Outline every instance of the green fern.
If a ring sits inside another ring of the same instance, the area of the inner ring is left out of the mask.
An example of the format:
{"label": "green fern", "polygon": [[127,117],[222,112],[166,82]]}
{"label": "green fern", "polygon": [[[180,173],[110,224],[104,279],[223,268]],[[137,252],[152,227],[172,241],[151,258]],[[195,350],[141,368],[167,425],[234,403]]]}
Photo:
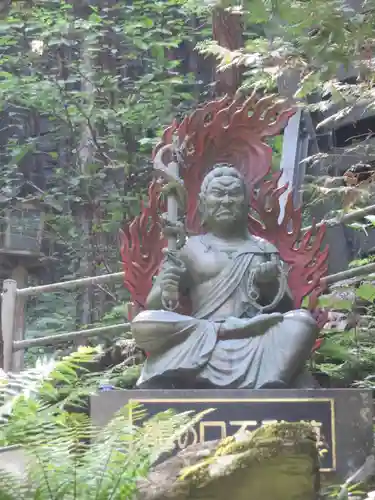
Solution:
{"label": "green fern", "polygon": [[[115,415],[105,428],[99,428],[92,424],[88,415],[66,412],[61,404],[50,405],[45,403],[43,396],[54,394],[56,379],[65,383],[78,380],[77,367],[82,370],[81,362],[92,359],[92,353],[86,349],[59,362],[44,364],[40,362],[36,368],[23,373],[3,376],[4,382],[0,387],[0,396],[4,399],[0,414],[2,422],[0,430],[9,442],[17,443],[27,458],[28,468],[26,477],[17,477],[0,470],[0,500],[76,500],[109,500],[132,499],[136,493],[137,481],[146,475],[150,467],[162,454],[172,451],[178,438],[199,420],[207,411],[192,418],[187,412],[177,415],[168,410],[148,420],[146,411],[140,406],[134,404],[125,407]],[[93,393],[91,382],[82,388],[86,394]]]}
{"label": "green fern", "polygon": [[[20,373],[13,373],[1,371],[0,376],[0,424],[5,422],[14,412],[17,405],[27,400],[33,401],[36,398],[47,403],[52,404],[65,399],[61,395],[65,386],[68,396],[73,397],[77,395],[79,386],[85,387],[86,393],[94,391],[102,374],[89,374],[88,367],[94,360],[97,350],[89,348],[80,348],[78,351],[58,361],[49,359],[43,359],[37,360],[36,366]],[[83,380],[85,373],[91,375],[92,385],[88,385],[87,379]]]}
{"label": "green fern", "polygon": [[0,496],[1,500],[16,500],[14,499],[23,500],[28,500],[31,498],[28,493],[28,487],[11,474],[4,471],[0,470]]}
{"label": "green fern", "polygon": [[146,475],[150,467],[162,454],[173,450],[176,440],[200,419],[204,414],[191,418],[188,413],[176,415],[168,411],[147,420],[146,410],[134,404],[125,407],[113,418],[105,428],[94,427],[86,415],[74,416],[62,411],[54,414],[41,412],[37,413],[18,430],[18,438],[29,464],[27,477],[17,479],[5,473],[0,473],[0,498],[12,500],[25,498],[39,500],[50,500],[60,498],[86,500],[130,499],[134,497],[138,480]]}

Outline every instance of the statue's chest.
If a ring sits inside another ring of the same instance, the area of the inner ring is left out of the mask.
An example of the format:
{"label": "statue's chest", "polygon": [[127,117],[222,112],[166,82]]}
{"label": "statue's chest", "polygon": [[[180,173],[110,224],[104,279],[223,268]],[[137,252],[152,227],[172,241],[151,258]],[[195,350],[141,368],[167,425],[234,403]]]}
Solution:
{"label": "statue's chest", "polygon": [[[196,254],[192,272],[194,282],[197,284],[205,282],[219,275],[223,270],[228,268],[231,264],[235,255],[237,254],[237,248],[233,248],[229,247],[223,247],[219,249],[215,248],[206,249]],[[264,256],[260,255],[254,255],[251,262],[251,267],[256,266],[263,262],[264,262]]]}
{"label": "statue's chest", "polygon": [[194,263],[194,281],[200,283],[208,280],[216,276],[231,263],[231,256],[224,252],[217,252],[209,251],[211,252],[202,253],[198,256]]}

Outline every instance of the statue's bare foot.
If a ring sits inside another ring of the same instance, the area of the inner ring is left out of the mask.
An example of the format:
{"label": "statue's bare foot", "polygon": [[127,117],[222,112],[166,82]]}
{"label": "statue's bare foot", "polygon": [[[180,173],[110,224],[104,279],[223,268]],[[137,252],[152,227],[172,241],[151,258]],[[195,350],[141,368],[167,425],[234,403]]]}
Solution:
{"label": "statue's bare foot", "polygon": [[261,314],[252,318],[235,318],[233,317],[229,318],[220,326],[219,337],[224,339],[247,338],[253,336],[263,335],[267,330],[283,321],[283,314],[279,313],[273,313],[269,314]]}

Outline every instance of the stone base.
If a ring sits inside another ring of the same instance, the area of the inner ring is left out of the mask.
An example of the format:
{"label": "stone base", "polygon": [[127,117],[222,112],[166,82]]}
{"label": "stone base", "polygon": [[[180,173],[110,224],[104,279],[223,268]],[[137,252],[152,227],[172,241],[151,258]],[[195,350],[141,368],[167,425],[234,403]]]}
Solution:
{"label": "stone base", "polygon": [[187,435],[176,444],[176,453],[188,445],[225,438],[243,430],[252,431],[266,423],[279,422],[310,422],[316,430],[321,454],[321,472],[338,476],[338,480],[344,479],[360,467],[371,452],[373,444],[372,415],[372,400],[371,391],[352,389],[276,390],[267,390],[146,390],[112,391],[104,392],[91,398],[91,415],[95,424],[105,425],[117,411],[130,401],[138,401],[153,415],[171,408],[177,412],[190,411],[197,413],[203,410],[212,409]]}

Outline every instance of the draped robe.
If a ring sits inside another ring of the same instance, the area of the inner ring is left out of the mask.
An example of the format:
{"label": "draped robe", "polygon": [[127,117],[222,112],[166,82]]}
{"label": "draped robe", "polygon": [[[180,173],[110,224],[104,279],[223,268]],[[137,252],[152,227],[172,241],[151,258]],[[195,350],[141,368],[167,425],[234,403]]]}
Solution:
{"label": "draped robe", "polygon": [[[188,387],[254,388],[299,386],[296,381],[303,370],[319,331],[315,321],[307,311],[293,310],[285,313],[283,322],[268,329],[265,334],[236,339],[217,338],[221,323],[227,319],[216,314],[230,299],[233,306],[230,316],[238,318],[253,318],[258,312],[249,301],[247,286],[250,271],[254,268],[257,255],[268,256],[278,251],[265,241],[268,246],[266,252],[254,248],[254,241],[249,241],[236,254],[233,259],[210,283],[210,288],[189,316],[163,310],[147,310],[140,313],[132,322],[132,331],[137,345],[149,353],[138,384],[139,387],[153,387],[153,382],[160,380],[176,380],[177,387],[183,382]],[[284,298],[292,309],[291,293],[287,289]]]}

